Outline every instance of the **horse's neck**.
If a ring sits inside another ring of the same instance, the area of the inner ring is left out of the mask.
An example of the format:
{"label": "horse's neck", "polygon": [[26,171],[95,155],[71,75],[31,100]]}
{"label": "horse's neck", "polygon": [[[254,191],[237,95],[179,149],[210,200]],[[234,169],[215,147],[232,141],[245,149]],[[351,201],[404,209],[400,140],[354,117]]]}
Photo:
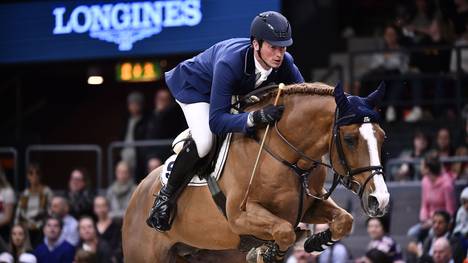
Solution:
{"label": "horse's neck", "polygon": [[333,97],[325,96],[294,96],[289,99],[285,99],[285,107],[292,109],[286,117],[283,123],[280,122],[280,129],[284,130],[285,136],[294,145],[305,153],[309,158],[319,159],[327,152],[331,137],[335,105]]}

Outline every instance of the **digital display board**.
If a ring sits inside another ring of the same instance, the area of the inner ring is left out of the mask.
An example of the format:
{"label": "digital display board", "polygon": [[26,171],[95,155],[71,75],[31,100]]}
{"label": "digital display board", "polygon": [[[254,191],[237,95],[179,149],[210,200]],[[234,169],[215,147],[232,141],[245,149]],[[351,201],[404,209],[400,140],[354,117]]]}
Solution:
{"label": "digital display board", "polygon": [[153,55],[161,55],[196,52],[202,50],[219,41],[234,37],[248,37],[250,24],[255,15],[263,11],[272,10],[279,11],[280,0],[166,0],[157,1],[57,1],[43,2],[37,1],[6,4],[0,4],[0,63],[7,63],[105,58],[120,57],[124,58]]}

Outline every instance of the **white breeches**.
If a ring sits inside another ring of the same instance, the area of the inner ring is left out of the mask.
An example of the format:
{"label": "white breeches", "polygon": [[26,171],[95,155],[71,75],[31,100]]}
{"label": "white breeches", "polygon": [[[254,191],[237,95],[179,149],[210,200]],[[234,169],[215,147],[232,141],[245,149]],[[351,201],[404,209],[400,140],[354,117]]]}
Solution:
{"label": "white breeches", "polygon": [[202,102],[196,103],[187,104],[176,101],[181,107],[185,117],[187,123],[192,135],[192,137],[196,144],[199,157],[202,158],[206,156],[210,152],[213,142],[213,138],[214,136],[211,131],[209,125],[209,111],[210,107],[209,103]]}

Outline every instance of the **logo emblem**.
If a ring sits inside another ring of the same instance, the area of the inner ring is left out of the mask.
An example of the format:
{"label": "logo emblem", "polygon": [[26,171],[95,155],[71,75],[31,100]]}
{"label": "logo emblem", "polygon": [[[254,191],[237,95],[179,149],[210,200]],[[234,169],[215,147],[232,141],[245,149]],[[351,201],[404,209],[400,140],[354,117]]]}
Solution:
{"label": "logo emblem", "polygon": [[158,34],[166,27],[197,26],[201,21],[202,17],[200,0],[174,0],[171,1],[137,2],[85,6],[87,5],[81,5],[76,7],[70,11],[63,7],[54,8],[52,12],[55,19],[55,26],[53,30],[53,35],[61,35],[74,33],[79,34],[88,33],[91,38],[93,38],[117,44],[120,51],[128,51],[132,49],[135,42]]}
{"label": "logo emblem", "polygon": [[363,122],[366,123],[370,122],[370,117],[367,116],[363,118]]}

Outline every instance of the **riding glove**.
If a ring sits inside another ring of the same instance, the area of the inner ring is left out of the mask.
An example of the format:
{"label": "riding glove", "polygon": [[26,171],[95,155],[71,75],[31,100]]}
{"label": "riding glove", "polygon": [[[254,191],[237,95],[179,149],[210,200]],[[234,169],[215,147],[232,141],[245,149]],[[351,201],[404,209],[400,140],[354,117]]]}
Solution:
{"label": "riding glove", "polygon": [[263,127],[269,124],[272,124],[280,119],[282,115],[284,110],[284,106],[283,105],[275,106],[271,104],[270,104],[259,110],[253,112],[248,116],[255,127]]}

